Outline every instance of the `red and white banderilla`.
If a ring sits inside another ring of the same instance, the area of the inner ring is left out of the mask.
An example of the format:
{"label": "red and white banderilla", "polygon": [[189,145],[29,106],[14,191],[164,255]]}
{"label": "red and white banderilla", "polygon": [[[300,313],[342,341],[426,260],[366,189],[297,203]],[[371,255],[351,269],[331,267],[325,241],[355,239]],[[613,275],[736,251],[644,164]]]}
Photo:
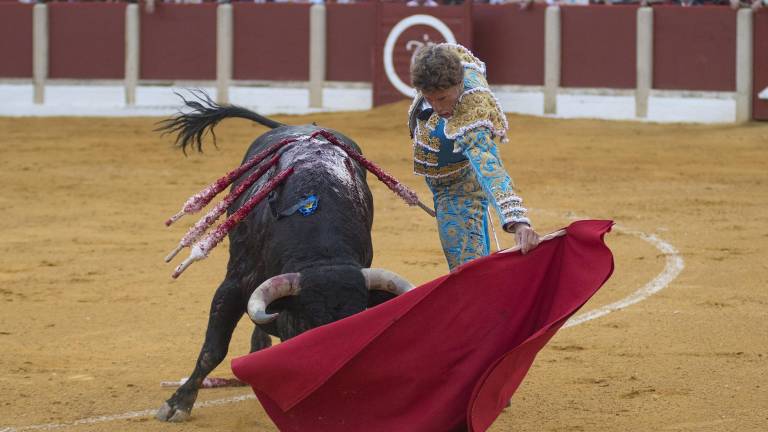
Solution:
{"label": "red and white banderilla", "polygon": [[208,254],[228,233],[234,226],[247,216],[254,207],[258,204],[274,189],[290,175],[294,172],[292,167],[281,172],[271,179],[253,196],[241,207],[229,217],[211,233],[201,240],[194,244],[188,257],[175,270],[172,276],[175,279],[194,262],[206,258]]}
{"label": "red and white banderilla", "polygon": [[165,262],[169,262],[185,247],[189,247],[205,233],[208,229],[226,210],[226,209],[270,169],[279,161],[280,155],[276,155],[268,162],[246,178],[236,189],[229,194],[193,226],[189,230],[186,235],[182,238],[177,247],[165,258]]}

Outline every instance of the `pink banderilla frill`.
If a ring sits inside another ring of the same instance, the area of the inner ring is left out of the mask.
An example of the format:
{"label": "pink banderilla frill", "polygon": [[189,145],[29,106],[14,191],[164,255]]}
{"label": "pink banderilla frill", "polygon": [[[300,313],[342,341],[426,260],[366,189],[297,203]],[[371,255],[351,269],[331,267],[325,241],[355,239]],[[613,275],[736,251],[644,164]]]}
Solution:
{"label": "pink banderilla frill", "polygon": [[230,205],[237,199],[260,178],[279,161],[280,155],[278,154],[263,166],[249,176],[229,194],[193,226],[188,231],[173,251],[165,258],[165,262],[169,262],[185,247],[189,247],[203,235],[213,223],[217,221]]}
{"label": "pink banderilla frill", "polygon": [[257,154],[237,168],[219,179],[188,199],[178,213],[166,220],[165,225],[169,226],[178,220],[186,214],[192,214],[197,212],[209,204],[214,197],[247,171],[267,157],[284,146],[297,141],[311,138],[306,136],[300,136],[285,139],[277,143]]}
{"label": "pink banderilla frill", "polygon": [[254,207],[261,202],[264,198],[294,171],[292,167],[282,171],[270,180],[253,196],[224,222],[213,231],[201,240],[194,244],[187,259],[178,266],[171,276],[175,279],[194,262],[206,258],[208,254],[229,232],[234,226],[247,216]]}

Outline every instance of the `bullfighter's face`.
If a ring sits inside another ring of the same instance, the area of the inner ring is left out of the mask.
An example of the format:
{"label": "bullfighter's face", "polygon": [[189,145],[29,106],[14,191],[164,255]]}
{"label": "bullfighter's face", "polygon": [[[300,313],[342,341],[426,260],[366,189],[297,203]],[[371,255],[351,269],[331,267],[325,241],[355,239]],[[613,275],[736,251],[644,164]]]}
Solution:
{"label": "bullfighter's face", "polygon": [[454,110],[463,89],[463,84],[461,83],[454,86],[443,89],[431,91],[422,91],[423,96],[433,109],[440,117],[449,118],[453,115]]}

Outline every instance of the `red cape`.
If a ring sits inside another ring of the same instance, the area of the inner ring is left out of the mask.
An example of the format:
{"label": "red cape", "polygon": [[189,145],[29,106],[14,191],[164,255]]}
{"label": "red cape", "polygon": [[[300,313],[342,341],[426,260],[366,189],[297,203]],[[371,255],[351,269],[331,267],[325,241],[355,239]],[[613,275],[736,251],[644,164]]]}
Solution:
{"label": "red cape", "polygon": [[250,384],[267,412],[281,431],[322,432],[365,431],[408,432],[484,431],[493,423],[521,382],[538,352],[564,323],[600,288],[613,272],[613,258],[602,237],[611,227],[611,221],[579,221],[568,226],[566,235],[543,243],[525,256],[518,253],[498,253],[469,262],[454,271],[374,308],[337,322],[317,328],[271,348],[234,359],[231,367],[238,378]]}

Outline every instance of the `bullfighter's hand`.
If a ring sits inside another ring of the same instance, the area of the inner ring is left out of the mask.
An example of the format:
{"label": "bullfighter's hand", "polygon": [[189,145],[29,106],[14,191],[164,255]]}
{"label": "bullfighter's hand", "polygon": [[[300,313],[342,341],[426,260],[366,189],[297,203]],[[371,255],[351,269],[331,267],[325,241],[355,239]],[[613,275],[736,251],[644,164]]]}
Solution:
{"label": "bullfighter's hand", "polygon": [[514,226],[515,232],[516,243],[520,246],[522,254],[526,254],[540,243],[539,235],[527,224],[519,223]]}

